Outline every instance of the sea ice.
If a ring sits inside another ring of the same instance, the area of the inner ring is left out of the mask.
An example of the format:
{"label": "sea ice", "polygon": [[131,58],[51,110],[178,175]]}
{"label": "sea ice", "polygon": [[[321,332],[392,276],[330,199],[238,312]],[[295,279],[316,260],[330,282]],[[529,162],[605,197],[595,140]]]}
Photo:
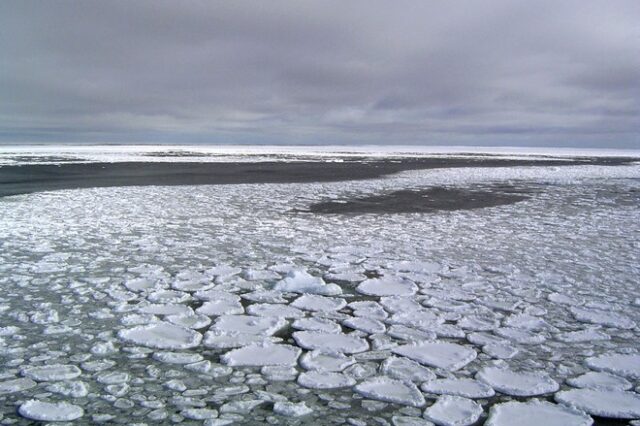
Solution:
{"label": "sea ice", "polygon": [[341,371],[356,362],[354,358],[350,356],[346,356],[341,353],[336,353],[317,351],[312,351],[304,354],[300,359],[300,365],[307,370],[332,371]]}
{"label": "sea ice", "polygon": [[310,371],[302,373],[298,376],[297,383],[305,387],[315,389],[330,389],[354,386],[357,380],[338,372],[321,371],[315,370],[317,371]]}
{"label": "sea ice", "polygon": [[273,409],[274,413],[285,416],[292,417],[298,417],[310,414],[314,411],[306,405],[305,402],[295,403],[290,402],[286,401],[278,401],[274,403]]}
{"label": "sea ice", "polygon": [[316,294],[330,296],[341,294],[342,290],[337,284],[326,284],[322,278],[315,277],[302,270],[291,270],[284,279],[276,283],[274,290],[285,292],[304,293]]}
{"label": "sea ice", "polygon": [[203,356],[197,353],[179,352],[155,352],[152,356],[155,360],[166,363],[171,364],[189,364],[198,362],[203,360]]}
{"label": "sea ice", "polygon": [[451,371],[458,370],[476,358],[477,354],[474,350],[468,347],[456,344],[443,342],[426,342],[424,343],[410,344],[391,349],[393,353],[406,357],[423,364]]}
{"label": "sea ice", "polygon": [[411,383],[380,376],[365,381],[355,386],[354,390],[358,393],[368,398],[405,405],[417,407],[421,407],[425,405],[425,400],[422,394],[415,385]]}
{"label": "sea ice", "polygon": [[640,395],[633,392],[611,390],[589,389],[572,389],[574,390],[562,391],[555,394],[556,401],[585,411],[590,414],[602,417],[610,418],[631,419],[640,418]]}
{"label": "sea ice", "polygon": [[265,336],[270,336],[287,325],[287,321],[283,318],[279,318],[274,316],[231,315],[219,316],[211,328],[212,331],[219,331],[221,332],[251,334]]}
{"label": "sea ice", "polygon": [[368,334],[380,333],[384,333],[386,329],[385,325],[381,322],[375,319],[368,318],[362,317],[354,317],[346,320],[342,322],[343,325],[353,329],[361,331]]}
{"label": "sea ice", "polygon": [[84,410],[79,406],[64,402],[53,403],[35,400],[29,400],[20,405],[18,411],[20,415],[31,420],[44,421],[72,421],[84,416]]}
{"label": "sea ice", "polygon": [[432,380],[422,384],[421,389],[425,392],[437,394],[441,394],[464,397],[473,399],[486,398],[492,397],[495,393],[493,388],[482,382],[468,378],[454,378],[450,379],[442,379]]}
{"label": "sea ice", "polygon": [[582,388],[606,389],[611,390],[628,390],[632,388],[632,383],[622,377],[603,372],[589,372],[577,377],[568,379],[567,378],[567,383],[573,387]]}
{"label": "sea ice", "polygon": [[595,370],[604,371],[633,379],[640,379],[640,354],[606,354],[585,359],[588,367]]}
{"label": "sea ice", "polygon": [[574,408],[555,404],[549,402],[536,400],[525,402],[511,401],[494,405],[490,411],[488,420],[484,426],[512,426],[516,424],[520,426],[591,426],[594,422],[587,414]]}
{"label": "sea ice", "polygon": [[476,379],[483,381],[501,393],[513,396],[531,396],[554,392],[559,389],[559,384],[546,373],[541,371],[529,372],[517,372],[506,368],[486,367],[476,374]]}
{"label": "sea ice", "polygon": [[18,378],[0,382],[0,395],[18,392],[30,389],[36,386],[37,384],[35,381],[29,378]]}
{"label": "sea ice", "polygon": [[230,351],[221,356],[221,361],[230,366],[291,366],[296,365],[297,360],[301,352],[299,348],[293,346],[281,344],[264,344],[260,345],[251,345],[236,349]]}
{"label": "sea ice", "polygon": [[597,309],[588,309],[577,307],[571,307],[570,310],[573,315],[578,321],[623,329],[630,329],[635,327],[635,322],[629,318],[621,314],[614,312]]}
{"label": "sea ice", "polygon": [[301,318],[305,316],[305,312],[292,306],[279,304],[252,304],[247,309],[248,314],[257,316],[266,317],[291,318]]}
{"label": "sea ice", "polygon": [[389,357],[381,364],[381,372],[388,376],[399,380],[417,382],[426,382],[435,379],[436,377],[435,373],[429,369],[409,359],[400,357]]}
{"label": "sea ice", "polygon": [[473,400],[457,396],[444,395],[438,398],[436,403],[427,408],[424,413],[424,417],[429,420],[440,426],[468,426],[474,424],[482,414],[483,410],[481,406]]}
{"label": "sea ice", "polygon": [[302,310],[325,312],[331,312],[340,310],[346,306],[346,301],[342,298],[327,297],[318,295],[303,294],[289,305]]}
{"label": "sea ice", "polygon": [[361,352],[368,350],[369,346],[366,340],[356,336],[339,333],[328,333],[305,331],[293,332],[293,337],[298,345],[306,349],[314,350],[318,350],[330,352],[354,353]]}
{"label": "sea ice", "polygon": [[81,375],[81,371],[76,365],[70,365],[52,364],[54,365],[37,366],[35,367],[31,366],[25,367],[20,370],[21,374],[26,377],[36,381],[50,381],[71,380]]}
{"label": "sea ice", "polygon": [[313,331],[329,333],[341,333],[342,329],[341,325],[329,319],[321,318],[313,317],[315,318],[303,318],[295,320],[292,324],[292,327],[299,330]]}
{"label": "sea ice", "polygon": [[199,345],[203,336],[196,331],[165,322],[159,322],[148,325],[144,325],[118,331],[119,338],[126,342],[154,348],[161,349],[185,349],[195,347]]}
{"label": "sea ice", "polygon": [[211,300],[207,301],[200,306],[196,309],[196,313],[209,316],[216,316],[225,315],[240,314],[244,313],[244,309],[240,302],[239,298],[238,296],[237,300]]}
{"label": "sea ice", "polygon": [[412,282],[407,280],[392,278],[388,278],[378,278],[368,279],[362,282],[356,287],[356,291],[363,294],[373,296],[410,296],[416,293],[418,289],[416,285]]}

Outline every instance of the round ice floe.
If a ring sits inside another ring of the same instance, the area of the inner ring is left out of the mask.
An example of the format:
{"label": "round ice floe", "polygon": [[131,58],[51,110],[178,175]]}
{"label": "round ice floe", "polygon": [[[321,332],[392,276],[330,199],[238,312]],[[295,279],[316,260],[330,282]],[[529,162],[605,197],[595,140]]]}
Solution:
{"label": "round ice floe", "polygon": [[353,357],[347,356],[341,353],[327,353],[319,351],[312,351],[304,354],[300,359],[300,365],[307,370],[332,371],[342,371],[347,367],[354,364],[355,360]]}
{"label": "round ice floe", "polygon": [[464,329],[475,331],[490,331],[496,329],[499,325],[498,321],[492,317],[484,317],[476,315],[470,315],[464,317],[456,323],[458,326]]}
{"label": "round ice floe", "polygon": [[573,389],[575,390],[562,391],[555,394],[555,398],[557,402],[572,406],[593,415],[610,418],[633,419],[640,417],[640,395],[633,392],[609,390],[589,389]]}
{"label": "round ice floe", "polygon": [[442,379],[432,380],[422,384],[421,388],[424,392],[457,396],[474,399],[483,398],[489,398],[495,394],[494,389],[482,382],[468,378],[460,378],[456,379]]}
{"label": "round ice floe", "polygon": [[37,385],[36,382],[29,378],[17,378],[0,382],[0,395],[23,391],[34,387]]}
{"label": "round ice floe", "polygon": [[53,365],[49,365],[33,367],[25,367],[21,369],[21,374],[26,377],[38,381],[50,381],[71,380],[81,375],[81,371],[76,365],[66,365],[57,364]]}
{"label": "round ice floe", "polygon": [[266,336],[270,336],[287,325],[287,321],[283,318],[273,317],[268,317],[245,315],[230,315],[219,317],[211,328],[211,330],[259,335]]}
{"label": "round ice floe", "polygon": [[148,325],[139,326],[119,331],[118,337],[126,342],[159,349],[182,349],[191,348],[199,345],[203,336],[196,331],[165,322],[159,322]]}
{"label": "round ice floe", "polygon": [[589,372],[577,377],[568,379],[567,378],[567,383],[573,387],[582,388],[606,389],[613,390],[628,390],[632,388],[632,383],[622,377],[603,372]]}
{"label": "round ice floe", "polygon": [[354,317],[346,320],[342,322],[343,325],[350,328],[361,331],[368,334],[379,333],[384,333],[386,329],[385,325],[380,321],[374,319],[362,317]]}
{"label": "round ice floe", "polygon": [[135,278],[137,279],[132,279],[124,282],[124,286],[131,291],[140,292],[153,289],[158,285],[157,281],[149,278]]}
{"label": "round ice floe", "polygon": [[291,305],[292,306],[303,310],[323,312],[332,312],[340,310],[346,306],[346,301],[342,298],[327,297],[318,295],[313,295],[305,294],[296,299]]}
{"label": "round ice floe", "polygon": [[43,421],[73,421],[85,415],[83,409],[79,406],[64,402],[52,403],[34,400],[30,400],[20,405],[18,410],[19,414],[24,417],[32,420]]}
{"label": "round ice floe", "polygon": [[307,415],[313,412],[312,408],[307,407],[304,402],[296,403],[289,402],[285,401],[278,401],[274,403],[273,409],[274,413],[285,416],[290,417],[298,417],[302,416]]}
{"label": "round ice floe", "polygon": [[375,278],[371,279],[368,279],[364,281],[357,286],[356,291],[362,294],[374,296],[409,296],[413,295],[417,292],[418,288],[413,282],[406,280],[394,278]]}
{"label": "round ice floe", "polygon": [[424,413],[424,417],[438,425],[445,426],[466,426],[474,424],[483,413],[482,407],[477,403],[470,399],[457,396],[446,395],[439,398],[436,403],[427,408]]}
{"label": "round ice floe", "polygon": [[53,383],[46,387],[46,391],[60,394],[74,398],[81,398],[87,396],[89,392],[89,390],[85,382],[77,381],[64,381],[62,382],[57,382]]}
{"label": "round ice floe", "polygon": [[262,345],[252,345],[229,351],[221,356],[222,363],[232,366],[295,366],[301,351],[299,348],[290,345],[270,344],[264,344]]}
{"label": "round ice floe", "polygon": [[200,306],[196,309],[196,313],[209,316],[229,315],[234,314],[240,314],[244,313],[244,309],[240,302],[238,297],[238,300],[213,300],[207,301]]}
{"label": "round ice floe", "polygon": [[204,360],[201,354],[196,353],[178,352],[155,352],[152,356],[155,360],[166,363],[173,364],[189,364],[197,362]]}
{"label": "round ice floe", "polygon": [[392,325],[388,330],[386,334],[390,336],[395,338],[413,342],[421,342],[436,339],[436,334],[432,331],[419,330],[415,328],[402,325]]}
{"label": "round ice floe", "polygon": [[329,296],[334,295],[341,294],[342,290],[337,284],[326,284],[322,278],[315,277],[302,270],[291,270],[284,279],[276,283],[274,290],[285,292],[304,293],[325,295]]}
{"label": "round ice floe", "polygon": [[587,366],[595,370],[603,371],[635,379],[640,379],[640,354],[606,354],[595,357],[587,358],[586,362]]}
{"label": "round ice floe", "polygon": [[399,261],[388,265],[388,269],[395,270],[402,272],[412,272],[426,274],[436,274],[442,270],[442,266],[438,263],[434,262],[422,261]]}
{"label": "round ice floe", "polygon": [[266,317],[293,318],[301,318],[305,316],[305,312],[292,306],[277,304],[252,304],[247,309],[247,313],[251,315]]}
{"label": "round ice floe", "polygon": [[195,329],[199,329],[203,328],[207,326],[211,323],[211,318],[205,315],[197,314],[189,314],[185,315],[170,315],[165,317],[165,320],[173,324],[187,328]]}
{"label": "round ice floe", "polygon": [[188,306],[179,304],[150,304],[138,308],[138,312],[145,314],[164,315],[193,315],[194,313],[193,309]]}
{"label": "round ice floe", "polygon": [[541,343],[545,341],[545,336],[540,333],[533,333],[523,329],[514,328],[510,327],[502,327],[504,328],[499,328],[494,331],[497,335],[522,344],[537,344]]}
{"label": "round ice floe", "polygon": [[468,347],[456,344],[443,342],[428,342],[424,343],[410,344],[391,349],[393,353],[406,357],[423,364],[451,371],[458,370],[475,359],[477,355],[476,351]]}
{"label": "round ice floe", "polygon": [[513,396],[531,396],[554,392],[559,389],[559,384],[554,380],[545,372],[517,372],[506,368],[486,367],[476,374],[476,379],[483,381],[501,393]]}
{"label": "round ice floe", "polygon": [[573,408],[544,401],[533,400],[525,403],[512,401],[495,405],[491,408],[488,420],[484,426],[512,426],[516,424],[520,426],[592,426],[593,420],[583,412]]}
{"label": "round ice floe", "polygon": [[199,281],[179,280],[181,281],[176,281],[171,284],[171,287],[177,290],[187,292],[193,292],[202,291],[210,289],[216,285],[213,282]]}
{"label": "round ice floe", "polygon": [[226,349],[237,348],[254,344],[275,343],[279,342],[283,339],[271,337],[265,335],[245,333],[230,332],[215,330],[210,330],[205,333],[203,341],[203,345],[207,347],[219,349]]}
{"label": "round ice floe", "polygon": [[329,352],[355,353],[365,351],[369,349],[369,345],[366,340],[356,336],[339,333],[326,333],[305,331],[293,332],[293,337],[298,345],[306,349],[326,351]]}
{"label": "round ice floe", "polygon": [[513,314],[504,320],[504,324],[509,327],[520,328],[531,330],[536,330],[544,328],[548,325],[542,318],[526,314]]}
{"label": "round ice floe", "polygon": [[435,379],[436,375],[430,370],[414,361],[400,357],[389,357],[381,364],[381,372],[386,375],[393,378],[405,381],[420,382],[424,382]]}
{"label": "round ice floe", "polygon": [[299,375],[297,381],[302,386],[314,389],[330,389],[354,386],[357,380],[338,372],[316,371],[307,371],[309,372],[304,372]]}
{"label": "round ice floe", "polygon": [[342,327],[334,321],[328,319],[322,318],[303,318],[295,320],[292,324],[292,327],[299,330],[314,331],[330,333],[339,333],[342,331]]}
{"label": "round ice floe", "polygon": [[149,294],[147,298],[150,302],[167,304],[165,303],[182,303],[187,301],[192,298],[190,295],[184,292],[175,290],[161,290],[159,291],[155,291]]}
{"label": "round ice floe", "polygon": [[273,290],[258,290],[249,293],[245,293],[241,295],[242,298],[251,301],[256,302],[278,304],[284,304],[288,302],[286,298],[283,297],[282,292]]}
{"label": "round ice floe", "polygon": [[590,330],[583,330],[561,333],[555,336],[556,339],[562,342],[570,343],[579,342],[588,342],[608,340],[612,338],[607,334],[598,330],[588,329]]}
{"label": "round ice floe", "polygon": [[491,357],[497,359],[509,359],[514,357],[519,351],[518,349],[505,342],[503,343],[490,343],[482,347],[482,351]]}
{"label": "round ice floe", "polygon": [[570,310],[575,319],[581,322],[603,325],[616,328],[625,329],[630,329],[635,327],[635,322],[623,315],[615,312],[596,309],[588,309],[576,307],[572,307]]}
{"label": "round ice floe", "polygon": [[425,400],[422,394],[414,384],[385,377],[376,377],[363,382],[355,386],[354,390],[358,393],[368,398],[389,402],[417,407],[421,407],[425,405]]}

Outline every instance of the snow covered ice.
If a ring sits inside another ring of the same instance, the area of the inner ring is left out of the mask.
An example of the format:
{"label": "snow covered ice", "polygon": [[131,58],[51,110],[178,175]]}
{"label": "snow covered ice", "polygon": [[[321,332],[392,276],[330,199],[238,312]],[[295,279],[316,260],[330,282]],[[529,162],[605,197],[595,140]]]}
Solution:
{"label": "snow covered ice", "polygon": [[[610,167],[592,166],[439,169],[405,172],[372,180],[330,183],[77,189],[0,198],[0,402],[0,422],[24,425],[40,422],[187,424],[345,424],[508,424],[589,425],[601,418],[640,419],[640,318],[638,284],[640,273],[640,165]],[[490,208],[402,214],[320,215],[305,213],[312,203],[432,186],[452,188],[498,187],[505,184],[528,195],[525,201]]]}

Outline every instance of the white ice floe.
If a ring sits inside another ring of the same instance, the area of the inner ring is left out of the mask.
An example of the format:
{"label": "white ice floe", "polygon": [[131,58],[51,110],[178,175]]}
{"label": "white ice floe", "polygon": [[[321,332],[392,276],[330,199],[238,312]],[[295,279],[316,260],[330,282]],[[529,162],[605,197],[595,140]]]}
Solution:
{"label": "white ice floe", "polygon": [[265,366],[261,368],[261,374],[266,380],[275,381],[279,381],[290,382],[295,381],[298,375],[298,370],[294,367],[269,366]]}
{"label": "white ice floe", "polygon": [[29,378],[17,378],[0,382],[0,395],[12,393],[19,392],[30,389],[36,386],[37,384],[35,381]]}
{"label": "white ice floe", "polygon": [[268,304],[252,304],[247,309],[247,313],[251,315],[266,317],[293,318],[301,318],[305,316],[305,312],[299,309],[289,305],[275,304]]}
{"label": "white ice floe", "polygon": [[339,333],[328,333],[305,331],[293,332],[293,337],[298,345],[306,349],[314,350],[318,350],[330,352],[353,353],[362,352],[369,349],[369,345],[366,340],[356,336]]}
{"label": "white ice floe", "polygon": [[476,374],[476,379],[483,381],[501,393],[513,396],[531,396],[544,394],[554,392],[559,389],[559,384],[554,380],[545,372],[541,371],[525,372],[518,372],[505,368],[489,367],[485,367]]}
{"label": "white ice floe", "polygon": [[608,340],[612,338],[607,334],[602,331],[593,329],[589,329],[587,330],[583,330],[560,333],[554,337],[561,342],[569,343],[588,342]]}
{"label": "white ice floe", "polygon": [[195,347],[199,345],[203,336],[196,331],[165,322],[159,322],[152,324],[134,327],[129,329],[120,330],[117,336],[125,342],[160,349],[185,349]]}
{"label": "white ice floe", "polygon": [[549,402],[536,400],[532,400],[527,402],[510,401],[492,406],[485,426],[512,426],[516,424],[520,426],[590,426],[594,423],[590,416],[581,411],[574,408],[555,404]]}
{"label": "white ice floe", "polygon": [[333,371],[341,371],[351,365],[355,364],[355,360],[352,356],[347,356],[341,353],[336,353],[317,351],[312,351],[304,354],[300,359],[300,365],[307,370],[314,370],[330,372]]}
{"label": "white ice floe", "polygon": [[406,416],[401,416],[397,415],[392,417],[391,419],[393,426],[434,426],[434,423],[422,418],[418,417]]}
{"label": "white ice floe", "polygon": [[299,330],[313,331],[329,333],[339,333],[342,331],[342,327],[337,323],[329,319],[323,318],[311,317],[313,318],[303,318],[295,320],[292,324],[292,327]]}
{"label": "white ice floe", "polygon": [[497,359],[508,359],[512,358],[519,353],[519,350],[511,345],[505,342],[495,342],[493,343],[489,343],[483,346],[482,347],[482,351],[491,357]]}
{"label": "white ice floe", "polygon": [[443,342],[423,342],[425,343],[410,344],[391,349],[393,353],[409,358],[422,364],[453,371],[460,369],[475,359],[477,355],[476,351],[468,347],[456,344]]}
{"label": "white ice floe", "polygon": [[230,351],[221,356],[221,361],[230,366],[291,366],[296,365],[299,356],[302,351],[298,348],[290,345],[278,344],[264,344],[260,345],[251,345],[236,349]]}
{"label": "white ice floe", "polygon": [[287,322],[284,318],[280,318],[273,316],[232,315],[219,316],[210,330],[215,331],[235,333],[251,334],[265,336],[270,336],[286,326]]}
{"label": "white ice floe", "polygon": [[389,357],[381,364],[381,372],[386,375],[393,378],[405,381],[420,382],[425,382],[437,378],[434,372],[416,362],[406,358],[398,357]]}
{"label": "white ice floe", "polygon": [[567,384],[574,387],[581,388],[607,389],[612,390],[628,390],[632,388],[632,383],[622,377],[603,372],[589,372],[577,377],[566,379]]}
{"label": "white ice floe", "polygon": [[378,278],[368,279],[362,282],[356,287],[356,291],[363,294],[373,296],[410,296],[415,294],[418,289],[414,283],[406,279],[390,278],[385,277],[383,278]]}
{"label": "white ice floe", "polygon": [[315,389],[331,389],[355,386],[356,380],[342,373],[337,372],[321,371],[313,371],[303,372],[298,376],[297,383],[305,387]]}
{"label": "white ice floe", "polygon": [[386,326],[380,321],[375,319],[363,317],[354,317],[346,320],[342,322],[343,325],[350,328],[361,331],[368,334],[380,333],[384,333],[386,330]]}
{"label": "white ice floe", "polygon": [[307,415],[312,413],[313,409],[309,408],[304,402],[296,403],[285,401],[278,401],[274,403],[273,409],[274,413],[285,416],[290,417],[298,417]]}
{"label": "white ice floe", "polygon": [[149,304],[138,308],[138,312],[145,314],[162,315],[193,315],[194,313],[193,309],[188,306],[180,304],[172,304]]}
{"label": "white ice floe", "polygon": [[291,270],[284,279],[276,283],[274,290],[285,292],[302,293],[306,293],[324,295],[328,296],[337,295],[342,293],[341,287],[335,284],[326,284],[322,278],[313,276],[302,270]]}
{"label": "white ice floe", "polygon": [[82,372],[77,366],[73,365],[51,364],[53,365],[37,366],[28,366],[21,369],[20,371],[23,376],[36,381],[51,381],[70,380],[80,376]]}
{"label": "white ice floe", "polygon": [[428,407],[424,413],[424,417],[429,420],[440,426],[468,426],[474,424],[479,418],[483,412],[482,406],[470,399],[457,396],[444,395],[438,398],[435,404]]}
{"label": "white ice floe", "polygon": [[18,411],[20,415],[31,420],[44,421],[72,421],[82,417],[84,414],[84,410],[80,406],[64,402],[59,402],[55,403],[35,400],[30,400],[20,405]]}
{"label": "white ice floe", "polygon": [[583,322],[602,325],[622,329],[630,329],[635,327],[635,322],[626,316],[615,312],[596,309],[587,309],[579,307],[571,307],[570,310],[576,320]]}
{"label": "white ice floe", "polygon": [[210,330],[205,333],[203,340],[203,345],[210,348],[221,349],[226,349],[237,348],[254,344],[275,343],[280,342],[282,339],[259,334],[243,333],[214,330]]}
{"label": "white ice floe", "polygon": [[397,324],[389,327],[386,334],[390,336],[395,338],[412,342],[420,342],[432,340],[435,340],[437,336],[435,332],[431,331],[423,330],[419,330],[415,328]]}
{"label": "white ice floe", "polygon": [[495,393],[493,388],[482,382],[468,378],[453,378],[449,379],[438,379],[429,381],[421,385],[421,389],[425,392],[437,394],[441,394],[464,397],[473,399],[486,398],[492,397]]}
{"label": "white ice floe", "polygon": [[293,307],[304,310],[322,312],[330,312],[337,311],[345,307],[347,303],[343,298],[328,297],[317,295],[304,294],[291,303]]}
{"label": "white ice floe", "polygon": [[88,395],[89,391],[87,384],[83,382],[79,381],[63,381],[50,384],[45,388],[49,392],[56,393],[74,398],[80,398],[84,397]]}
{"label": "white ice floe", "polygon": [[497,335],[522,344],[538,344],[543,342],[547,339],[542,333],[538,332],[531,332],[524,329],[515,328],[511,327],[502,327],[494,330],[494,333]]}
{"label": "white ice floe", "polygon": [[395,262],[388,265],[388,269],[395,270],[402,272],[410,272],[426,274],[436,274],[442,270],[442,266],[438,263],[434,262],[420,261],[402,261],[398,262]]}
{"label": "white ice floe", "polygon": [[282,292],[273,290],[257,290],[252,292],[242,294],[241,297],[244,299],[255,302],[267,303],[278,304],[283,304],[288,303],[287,299],[283,297]]}
{"label": "white ice floe", "polygon": [[244,309],[240,302],[240,298],[236,296],[238,300],[211,300],[207,301],[200,306],[196,309],[196,313],[208,316],[216,316],[225,315],[240,314],[244,313]]}
{"label": "white ice floe", "polygon": [[585,359],[587,366],[594,370],[603,371],[634,379],[640,379],[640,354],[606,354]]}
{"label": "white ice floe", "polygon": [[355,386],[354,390],[358,393],[368,398],[405,405],[417,407],[421,407],[425,405],[425,400],[422,394],[416,386],[411,383],[385,377],[376,377],[365,381]]}
{"label": "white ice floe", "polygon": [[211,322],[211,318],[206,315],[198,314],[182,314],[180,315],[170,315],[165,317],[165,320],[173,324],[187,328],[196,329],[200,329],[208,326]]}
{"label": "white ice floe", "polygon": [[189,364],[198,362],[203,360],[203,356],[197,353],[181,352],[155,352],[152,356],[155,360],[166,363],[171,364]]}
{"label": "white ice floe", "polygon": [[634,392],[610,390],[590,389],[572,389],[574,390],[562,391],[555,394],[556,401],[582,410],[590,414],[602,417],[612,418],[631,419],[640,418],[640,395]]}

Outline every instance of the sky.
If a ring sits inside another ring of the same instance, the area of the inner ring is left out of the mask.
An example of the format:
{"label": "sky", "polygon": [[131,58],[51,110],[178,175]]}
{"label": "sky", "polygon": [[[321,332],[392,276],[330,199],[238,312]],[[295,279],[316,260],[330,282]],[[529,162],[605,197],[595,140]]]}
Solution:
{"label": "sky", "polygon": [[460,1],[456,0],[250,1],[67,1],[3,0],[0,4],[0,144],[51,143],[368,144],[403,145],[552,146],[622,148],[640,148],[640,0],[525,0]]}

